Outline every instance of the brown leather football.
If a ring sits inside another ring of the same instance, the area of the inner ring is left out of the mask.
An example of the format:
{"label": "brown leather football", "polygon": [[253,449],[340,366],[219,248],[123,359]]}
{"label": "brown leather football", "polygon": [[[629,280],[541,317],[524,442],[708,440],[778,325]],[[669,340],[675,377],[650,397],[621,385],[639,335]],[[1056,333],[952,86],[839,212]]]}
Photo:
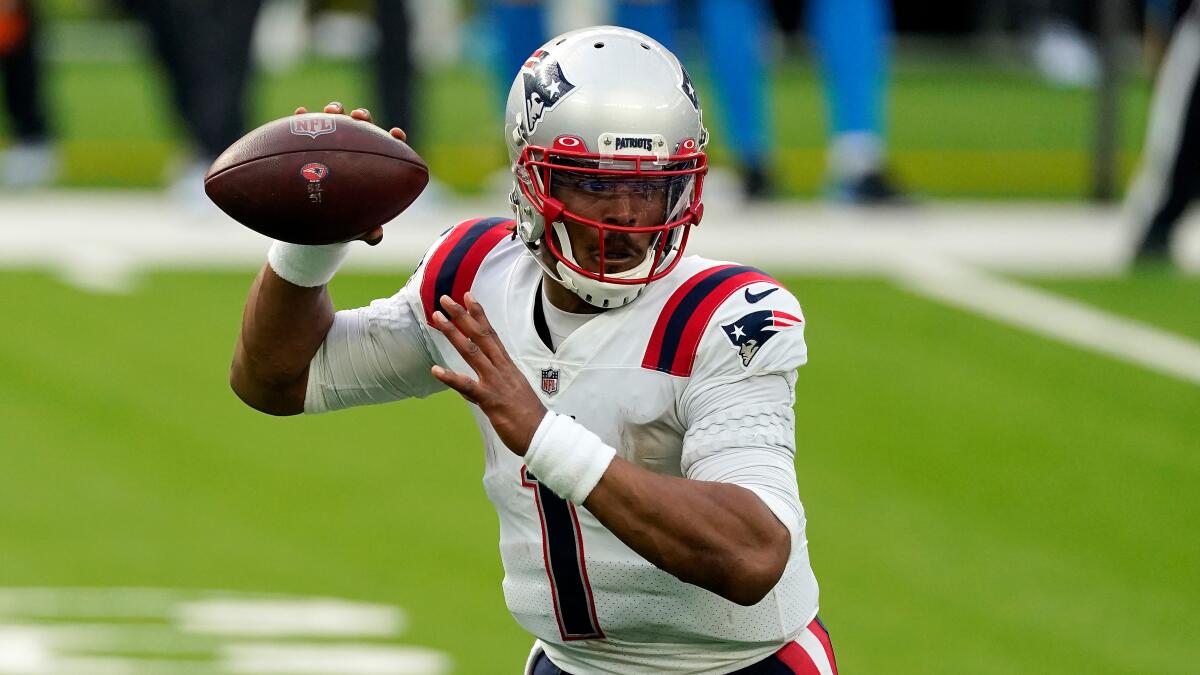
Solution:
{"label": "brown leather football", "polygon": [[393,219],[416,199],[428,183],[428,168],[423,159],[406,144],[375,125],[340,114],[308,113],[276,120],[255,129],[229,147],[211,166],[205,179],[205,192],[224,212],[247,227],[272,238],[298,244],[326,244],[352,240]]}

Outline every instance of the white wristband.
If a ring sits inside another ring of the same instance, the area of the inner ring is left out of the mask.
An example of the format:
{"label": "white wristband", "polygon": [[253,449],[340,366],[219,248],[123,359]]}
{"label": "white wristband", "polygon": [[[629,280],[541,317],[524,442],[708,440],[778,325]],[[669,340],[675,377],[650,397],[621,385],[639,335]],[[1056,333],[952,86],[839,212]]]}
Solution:
{"label": "white wristband", "polygon": [[349,250],[349,242],[324,245],[304,245],[275,241],[268,252],[268,263],[278,276],[295,285],[303,287],[315,287],[325,285],[330,281],[341,265]]}
{"label": "white wristband", "polygon": [[568,416],[549,411],[539,426],[524,457],[526,465],[540,483],[547,486],[557,495],[577,505],[581,505],[599,481],[616,454],[615,449],[607,445],[596,435]]}

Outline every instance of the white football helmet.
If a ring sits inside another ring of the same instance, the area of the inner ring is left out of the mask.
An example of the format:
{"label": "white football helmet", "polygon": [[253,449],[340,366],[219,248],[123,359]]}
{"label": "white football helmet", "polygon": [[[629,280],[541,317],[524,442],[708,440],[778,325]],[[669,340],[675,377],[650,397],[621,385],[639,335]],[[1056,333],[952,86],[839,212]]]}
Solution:
{"label": "white football helmet", "polygon": [[[670,51],[640,32],[605,25],[568,32],[552,39],[532,54],[516,76],[507,100],[505,134],[515,182],[510,198],[516,217],[516,232],[548,274],[594,307],[619,307],[635,299],[647,283],[667,275],[681,259],[691,226],[700,223],[703,211],[701,195],[708,162],[704,151],[708,138],[698,97],[686,71]],[[568,180],[572,186],[600,193],[621,184],[666,191],[667,206],[662,225],[630,226],[607,224],[572,213],[551,194],[553,183]],[[609,273],[584,270],[573,251],[563,219],[598,229],[601,261],[606,231],[655,234],[644,260],[628,272]],[[556,261],[548,266],[539,253],[544,245]]]}

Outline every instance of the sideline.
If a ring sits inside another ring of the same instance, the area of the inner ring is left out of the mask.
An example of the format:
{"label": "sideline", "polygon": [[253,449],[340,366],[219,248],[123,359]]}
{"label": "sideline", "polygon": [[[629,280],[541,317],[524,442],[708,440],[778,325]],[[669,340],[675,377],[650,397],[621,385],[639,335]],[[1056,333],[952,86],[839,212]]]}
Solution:
{"label": "sideline", "polygon": [[[761,266],[778,272],[884,274],[897,257],[936,256],[996,271],[1061,276],[1111,276],[1123,272],[1132,236],[1118,208],[1073,204],[940,202],[905,208],[866,209],[807,202],[744,206],[715,180],[705,219],[690,239],[689,252]],[[154,269],[254,269],[261,265],[269,240],[233,222],[208,202],[182,204],[159,192],[59,190],[6,195],[0,201],[0,269],[16,267],[54,269],[86,286],[90,277],[99,279],[98,290],[122,285],[103,281]],[[421,200],[386,227],[385,241],[378,247],[355,246],[346,262],[349,269],[409,272],[441,230],[472,217],[507,215],[506,202],[499,194],[484,199]],[[1188,270],[1200,274],[1200,222],[1194,220],[1180,231],[1179,262]]]}
{"label": "sideline", "polygon": [[[694,232],[688,252],[755,265],[780,273],[884,276],[923,296],[1200,385],[1200,343],[1069,299],[1002,279],[992,272],[1079,277],[1123,274],[1132,234],[1119,208],[1072,204],[942,202],[899,209],[862,209],[818,203],[778,203],[745,207],[718,188],[702,225]],[[92,292],[121,293],[133,291],[140,273],[150,270],[254,270],[262,266],[269,240],[235,223],[207,202],[185,208],[162,193],[127,191],[43,191],[0,199],[0,268],[52,269],[69,284]],[[386,229],[385,241],[379,247],[353,246],[346,268],[407,275],[442,229],[460,221],[487,215],[504,215],[504,199],[494,196],[477,200],[419,201]],[[1190,273],[1200,273],[1200,222],[1194,219],[1182,228],[1177,239],[1177,262]]]}

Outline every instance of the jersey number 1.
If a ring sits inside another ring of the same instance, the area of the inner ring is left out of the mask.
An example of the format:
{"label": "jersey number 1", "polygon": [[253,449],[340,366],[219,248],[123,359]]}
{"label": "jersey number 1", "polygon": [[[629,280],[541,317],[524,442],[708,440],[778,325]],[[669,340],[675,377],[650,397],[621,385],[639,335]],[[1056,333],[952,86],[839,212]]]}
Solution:
{"label": "jersey number 1", "polygon": [[559,497],[548,488],[540,484],[535,477],[525,466],[521,468],[522,485],[533,490],[540,518],[543,538],[543,552],[560,634],[563,640],[603,639],[604,635],[599,625],[585,564],[582,538],[578,517],[573,504]]}

